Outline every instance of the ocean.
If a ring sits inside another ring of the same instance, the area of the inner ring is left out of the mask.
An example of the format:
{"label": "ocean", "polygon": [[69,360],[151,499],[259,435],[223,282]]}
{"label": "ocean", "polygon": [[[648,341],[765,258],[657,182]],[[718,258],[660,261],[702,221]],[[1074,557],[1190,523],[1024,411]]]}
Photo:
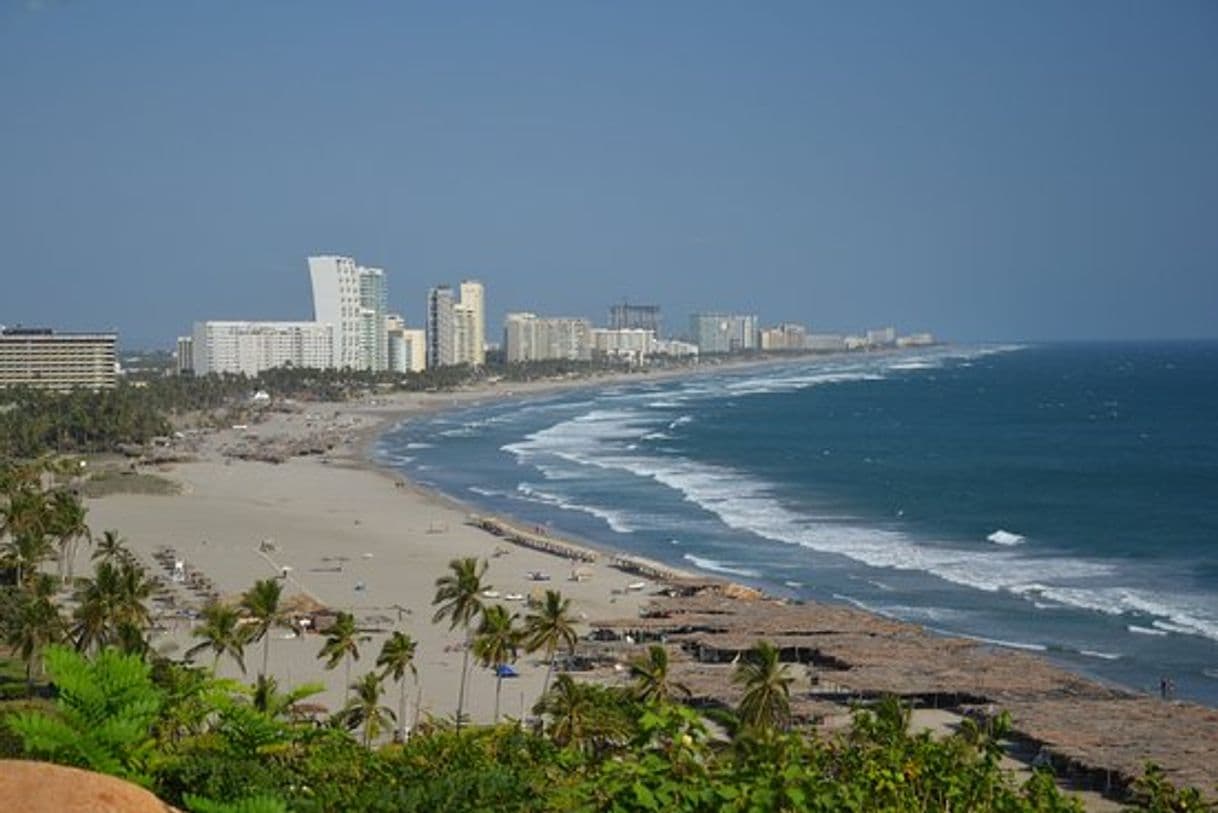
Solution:
{"label": "ocean", "polygon": [[377,461],[484,511],[504,514],[597,545],[731,578],[783,596],[845,603],[952,635],[1037,652],[1079,673],[1154,693],[1167,677],[1179,696],[1218,707],[1218,343],[962,346],[816,359],[583,390],[426,416],[397,426],[378,440]]}

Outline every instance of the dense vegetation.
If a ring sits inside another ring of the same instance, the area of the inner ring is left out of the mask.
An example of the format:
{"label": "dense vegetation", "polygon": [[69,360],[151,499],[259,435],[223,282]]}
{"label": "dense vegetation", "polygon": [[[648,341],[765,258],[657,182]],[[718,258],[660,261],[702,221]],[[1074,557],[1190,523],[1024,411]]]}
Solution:
{"label": "dense vegetation", "polygon": [[[417,644],[401,629],[384,642],[371,671],[353,678],[350,673],[365,639],[352,616],[340,612],[325,632],[318,654],[328,668],[344,670],[348,701],[333,715],[303,704],[320,686],[281,688],[268,674],[274,629],[293,625],[276,580],[258,581],[236,604],[207,606],[183,661],[171,660],[150,649],[146,637],[155,582],[113,531],[93,539],[61,468],[33,465],[0,467],[0,559],[12,583],[0,591],[0,629],[11,652],[25,664],[25,693],[49,697],[0,704],[0,755],[45,759],[120,776],[149,788],[171,803],[192,811],[629,811],[912,811],[935,810],[1064,811],[1082,809],[1040,771],[1019,785],[998,766],[1008,720],[968,721],[957,734],[943,738],[909,731],[909,710],[894,698],[855,712],[851,728],[835,735],[790,731],[789,668],[763,640],[738,664],[735,678],[743,693],[738,709],[714,715],[714,724],[679,700],[686,690],[670,676],[666,651],[656,645],[631,665],[632,685],[617,689],[582,683],[555,669],[557,655],[575,646],[571,603],[552,590],[522,619],[503,606],[484,604],[483,562],[456,559],[436,583],[434,622],[465,631],[467,644],[456,705],[463,709],[470,657],[488,668],[512,663],[522,650],[540,653],[550,665],[533,721],[499,720],[492,726],[471,726],[462,719],[416,721],[407,735],[405,699]],[[1195,791],[1178,791],[1152,768],[1137,787],[1148,810],[1209,810]],[[257,677],[248,685],[214,676],[221,657],[247,670],[247,647],[257,647]],[[74,545],[92,544],[93,574],[81,579],[68,572]],[[396,711],[382,700],[396,687]]]}
{"label": "dense vegetation", "polygon": [[478,369],[460,365],[407,374],[305,369],[286,367],[269,370],[251,378],[243,375],[175,376],[160,371],[137,373],[124,377],[114,389],[98,391],[81,390],[64,393],[18,388],[0,390],[0,458],[30,458],[49,453],[89,453],[114,451],[124,444],[147,444],[152,438],[171,432],[171,417],[191,414],[216,412],[219,425],[231,422],[250,394],[260,390],[276,397],[335,402],[371,392],[408,391],[445,391],[492,378],[509,382],[589,376],[621,366],[579,361],[547,361],[509,364],[493,363]]}

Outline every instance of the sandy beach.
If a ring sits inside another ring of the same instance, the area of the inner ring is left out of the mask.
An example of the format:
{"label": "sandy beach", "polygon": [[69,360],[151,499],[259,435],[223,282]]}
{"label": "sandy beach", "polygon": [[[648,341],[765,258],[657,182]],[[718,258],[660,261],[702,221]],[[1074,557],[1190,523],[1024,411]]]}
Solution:
{"label": "sandy beach", "polygon": [[[284,597],[301,593],[333,609],[352,611],[369,634],[351,671],[352,679],[371,669],[384,639],[397,628],[417,640],[418,685],[409,689],[408,722],[427,715],[448,716],[455,712],[463,633],[432,622],[435,582],[454,558],[473,556],[487,561],[488,603],[500,602],[524,618],[528,596],[546,588],[561,590],[581,620],[636,614],[646,591],[625,589],[639,578],[609,566],[605,556],[590,564],[579,563],[581,580],[572,580],[575,562],[509,543],[469,524],[470,511],[451,500],[423,491],[367,461],[368,445],[385,427],[414,414],[510,396],[535,395],[588,382],[546,382],[436,394],[402,394],[343,403],[301,403],[292,412],[272,412],[262,423],[192,436],[193,460],[157,466],[151,470],[181,486],[179,495],[116,494],[88,501],[88,521],[95,534],[113,528],[126,538],[130,549],[156,574],[167,579],[170,573],[153,556],[168,547],[188,567],[206,575],[223,599],[234,599],[258,579],[284,576]],[[301,638],[284,629],[273,634],[269,670],[284,686],[316,681],[327,687],[315,700],[335,711],[344,701],[344,666],[328,672],[317,657],[323,637],[312,633]],[[514,666],[520,677],[504,681],[502,714],[520,717],[539,697],[546,669],[543,657],[523,654]],[[493,715],[495,679],[490,669],[472,666],[466,707],[474,722],[489,722]],[[304,440],[334,446],[322,455],[291,457],[279,464],[234,458],[241,450],[277,448]],[[179,653],[193,644],[190,619],[166,611],[152,645]],[[200,608],[204,601],[179,584],[174,590],[180,609]],[[262,656],[260,644],[246,651],[247,680],[256,675]],[[235,663],[226,658],[218,665],[221,676],[243,678]],[[385,702],[396,707],[395,687]],[[211,655],[203,653],[198,662],[211,663]]]}

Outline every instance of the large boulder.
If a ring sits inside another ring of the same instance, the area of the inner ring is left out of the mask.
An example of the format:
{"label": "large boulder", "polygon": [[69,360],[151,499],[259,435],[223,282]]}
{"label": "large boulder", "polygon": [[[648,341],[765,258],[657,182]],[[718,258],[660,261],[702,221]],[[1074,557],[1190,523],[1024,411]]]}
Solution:
{"label": "large boulder", "polygon": [[48,763],[10,760],[0,760],[0,805],[3,809],[25,813],[171,813],[176,810],[142,788],[115,777]]}

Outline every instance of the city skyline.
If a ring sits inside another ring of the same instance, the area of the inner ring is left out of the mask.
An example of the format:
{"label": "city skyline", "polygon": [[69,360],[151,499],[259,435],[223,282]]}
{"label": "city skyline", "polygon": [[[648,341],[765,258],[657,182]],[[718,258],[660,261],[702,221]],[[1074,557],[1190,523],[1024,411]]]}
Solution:
{"label": "city skyline", "polygon": [[[478,277],[495,293],[486,332],[497,336],[502,313],[530,309],[599,318],[623,298],[657,304],[676,320],[698,311],[731,308],[828,331],[892,323],[961,340],[1212,337],[1218,334],[1218,233],[1210,223],[1218,205],[1218,14],[1211,3],[1185,1],[1161,7],[1119,2],[886,5],[884,11],[777,2],[755,10],[724,4],[549,5],[526,10],[485,5],[472,15],[441,5],[372,4],[357,10],[321,3],[196,8],[155,4],[39,4],[39,11],[0,10],[0,90],[13,112],[0,139],[0,217],[5,224],[7,267],[0,322],[120,332],[127,347],[168,346],[194,317],[289,320],[308,314],[309,290],[298,278],[298,257],[332,251],[366,258],[397,275],[388,308],[418,323],[426,290],[438,280]],[[366,59],[318,60],[336,41],[358,43]]]}

